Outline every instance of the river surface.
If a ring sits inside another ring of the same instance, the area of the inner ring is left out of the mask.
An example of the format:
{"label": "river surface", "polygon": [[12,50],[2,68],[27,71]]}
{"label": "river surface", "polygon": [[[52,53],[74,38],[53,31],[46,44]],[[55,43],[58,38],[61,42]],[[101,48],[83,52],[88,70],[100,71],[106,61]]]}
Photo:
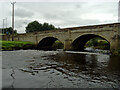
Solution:
{"label": "river surface", "polygon": [[64,51],[49,51],[29,50],[19,50],[17,51],[3,51],[2,54],[2,87],[5,88],[116,88],[120,89],[120,56],[115,56],[107,54],[93,53],[84,52]]}

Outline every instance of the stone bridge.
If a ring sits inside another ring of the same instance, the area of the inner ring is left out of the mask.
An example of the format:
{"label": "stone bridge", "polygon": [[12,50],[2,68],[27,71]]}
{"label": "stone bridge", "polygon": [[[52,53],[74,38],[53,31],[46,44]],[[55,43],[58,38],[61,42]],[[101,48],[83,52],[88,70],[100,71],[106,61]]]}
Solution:
{"label": "stone bridge", "polygon": [[[84,48],[85,43],[89,40],[95,37],[99,37],[103,39],[104,39],[109,42],[110,46],[110,49],[116,49],[120,48],[120,23],[113,23],[109,24],[93,25],[87,26],[75,27],[62,29],[58,30],[54,30],[44,31],[29,33],[14,35],[14,41],[28,41],[32,42],[36,44],[38,44],[39,48],[41,49],[46,46],[47,46],[51,47],[53,43],[57,40],[59,40],[63,43],[65,51],[66,50],[83,50]],[[12,40],[12,36],[10,35],[6,35],[1,38],[4,40],[12,41],[10,40]]]}

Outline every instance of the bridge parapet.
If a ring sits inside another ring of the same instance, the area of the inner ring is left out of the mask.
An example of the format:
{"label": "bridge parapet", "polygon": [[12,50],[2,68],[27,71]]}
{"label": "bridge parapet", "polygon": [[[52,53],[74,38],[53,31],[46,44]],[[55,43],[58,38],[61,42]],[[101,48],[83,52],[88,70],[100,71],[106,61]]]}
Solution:
{"label": "bridge parapet", "polygon": [[118,27],[120,24],[120,23],[114,23],[110,24],[106,24],[96,25],[85,26],[75,27],[67,28],[65,29],[74,30],[90,30],[91,29],[92,30],[97,29],[104,30],[109,29],[110,30],[114,28],[118,28]]}

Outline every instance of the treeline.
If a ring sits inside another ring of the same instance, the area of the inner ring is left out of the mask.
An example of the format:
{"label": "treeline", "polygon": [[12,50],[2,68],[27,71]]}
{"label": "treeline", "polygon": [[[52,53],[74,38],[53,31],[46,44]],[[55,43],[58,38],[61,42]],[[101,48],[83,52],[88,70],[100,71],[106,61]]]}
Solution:
{"label": "treeline", "polygon": [[[35,20],[36,21],[30,22],[26,27],[25,26],[26,30],[25,29],[26,33],[32,32],[36,32],[48,30],[56,30],[61,28],[56,28],[54,25],[47,23],[46,22],[42,24]],[[12,30],[14,33],[15,35],[17,32],[17,30],[14,30],[14,32],[12,28],[13,27],[8,27],[10,28],[2,28],[0,29],[0,33],[9,35],[12,34]]]}
{"label": "treeline", "polygon": [[61,28],[55,28],[55,26],[51,24],[47,23],[44,23],[42,24],[37,21],[32,21],[34,22],[30,22],[26,27],[26,31],[25,29],[26,33],[33,32],[43,31],[48,30],[56,30]]}
{"label": "treeline", "polygon": [[17,32],[17,30],[14,30],[14,32],[12,28],[13,27],[9,27],[7,28],[2,28],[0,29],[0,33],[9,35],[12,34],[12,30],[14,33],[15,35]]}

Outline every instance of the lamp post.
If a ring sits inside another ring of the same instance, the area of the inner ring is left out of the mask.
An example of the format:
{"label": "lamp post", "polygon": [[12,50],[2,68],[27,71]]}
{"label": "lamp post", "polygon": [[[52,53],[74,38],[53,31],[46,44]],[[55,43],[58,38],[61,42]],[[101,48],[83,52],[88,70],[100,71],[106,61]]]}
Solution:
{"label": "lamp post", "polygon": [[14,4],[17,2],[13,2],[11,3],[12,5],[12,41],[14,41]]}

